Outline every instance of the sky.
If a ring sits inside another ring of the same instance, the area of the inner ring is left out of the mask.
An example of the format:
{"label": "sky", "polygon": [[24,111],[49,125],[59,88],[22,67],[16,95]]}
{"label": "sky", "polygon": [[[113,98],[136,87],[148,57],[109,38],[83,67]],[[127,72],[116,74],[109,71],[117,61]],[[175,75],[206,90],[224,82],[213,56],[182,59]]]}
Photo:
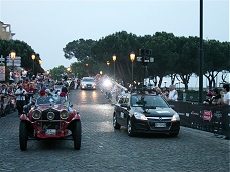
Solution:
{"label": "sky", "polygon": [[[124,31],[138,35],[136,36],[152,35],[158,32],[163,32],[172,33],[176,36],[200,36],[200,0],[114,0],[106,0],[102,1],[96,0],[23,0],[0,0],[0,21],[6,24],[10,24],[12,32],[15,33],[14,40],[20,40],[25,42],[32,47],[36,53],[40,55],[42,62],[42,66],[45,71],[61,65],[69,67],[71,63],[76,62],[76,59],[69,60],[65,59],[63,49],[68,43],[82,38],[87,39],[99,40],[101,38],[117,32]],[[229,0],[203,0],[203,39],[214,39],[222,42],[230,40],[229,9]]]}

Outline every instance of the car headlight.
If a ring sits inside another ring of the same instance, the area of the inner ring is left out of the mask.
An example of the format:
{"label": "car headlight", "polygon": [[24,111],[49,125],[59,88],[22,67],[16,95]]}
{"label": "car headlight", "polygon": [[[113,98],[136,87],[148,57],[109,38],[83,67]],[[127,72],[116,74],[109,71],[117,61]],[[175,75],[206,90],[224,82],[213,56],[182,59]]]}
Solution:
{"label": "car headlight", "polygon": [[136,119],[144,120],[148,120],[146,116],[141,113],[135,112],[134,115]]}
{"label": "car headlight", "polygon": [[49,120],[53,120],[55,115],[53,112],[48,112],[47,115],[47,119]]}
{"label": "car headlight", "polygon": [[39,119],[41,116],[41,111],[37,110],[34,110],[32,113],[33,120],[34,119]]}
{"label": "car headlight", "polygon": [[60,113],[60,117],[63,119],[67,119],[69,116],[69,112],[66,110],[62,110]]}
{"label": "car headlight", "polygon": [[173,122],[180,121],[180,117],[179,117],[178,113],[175,113],[172,118],[171,121]]}

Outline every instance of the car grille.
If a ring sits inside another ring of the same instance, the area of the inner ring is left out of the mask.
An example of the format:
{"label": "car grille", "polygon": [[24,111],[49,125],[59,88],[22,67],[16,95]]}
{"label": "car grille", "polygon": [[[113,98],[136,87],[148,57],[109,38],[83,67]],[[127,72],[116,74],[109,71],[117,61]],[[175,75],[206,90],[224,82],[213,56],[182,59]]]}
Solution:
{"label": "car grille", "polygon": [[[60,130],[60,125],[61,127],[60,122],[61,124],[60,117],[60,112],[55,110],[50,110],[48,109],[42,112],[41,122],[42,120],[41,125],[41,129],[44,131],[48,129],[53,129]],[[47,113],[49,112],[53,112],[54,114],[54,118],[51,120],[50,121],[47,117]]]}
{"label": "car grille", "polygon": [[92,87],[92,84],[87,84],[87,87]]}
{"label": "car grille", "polygon": [[[171,122],[171,118],[173,117],[148,117],[148,119],[149,125],[151,130],[159,130],[157,129],[161,130],[164,129],[162,130],[167,130],[171,128],[172,123]],[[163,127],[163,124],[162,127],[157,127],[156,124],[162,124],[164,123],[165,123],[165,127]]]}

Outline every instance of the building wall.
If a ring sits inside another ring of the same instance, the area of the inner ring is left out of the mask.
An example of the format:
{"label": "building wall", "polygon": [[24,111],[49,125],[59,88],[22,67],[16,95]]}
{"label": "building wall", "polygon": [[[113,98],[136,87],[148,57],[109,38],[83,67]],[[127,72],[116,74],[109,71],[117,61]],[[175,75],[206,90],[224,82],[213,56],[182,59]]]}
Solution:
{"label": "building wall", "polygon": [[7,40],[12,39],[13,35],[15,35],[15,34],[11,32],[11,25],[9,24],[4,24],[4,23],[0,21],[0,39]]}

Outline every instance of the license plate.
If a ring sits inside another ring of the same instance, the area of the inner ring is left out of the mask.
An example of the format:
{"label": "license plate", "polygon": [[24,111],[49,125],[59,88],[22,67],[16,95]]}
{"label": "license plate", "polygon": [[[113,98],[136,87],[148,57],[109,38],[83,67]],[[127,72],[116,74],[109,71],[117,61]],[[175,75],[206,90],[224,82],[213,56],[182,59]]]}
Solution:
{"label": "license plate", "polygon": [[161,128],[166,127],[166,123],[155,123],[155,127],[163,127]]}
{"label": "license plate", "polygon": [[55,135],[56,133],[56,129],[47,129],[45,133],[47,134],[45,135]]}

